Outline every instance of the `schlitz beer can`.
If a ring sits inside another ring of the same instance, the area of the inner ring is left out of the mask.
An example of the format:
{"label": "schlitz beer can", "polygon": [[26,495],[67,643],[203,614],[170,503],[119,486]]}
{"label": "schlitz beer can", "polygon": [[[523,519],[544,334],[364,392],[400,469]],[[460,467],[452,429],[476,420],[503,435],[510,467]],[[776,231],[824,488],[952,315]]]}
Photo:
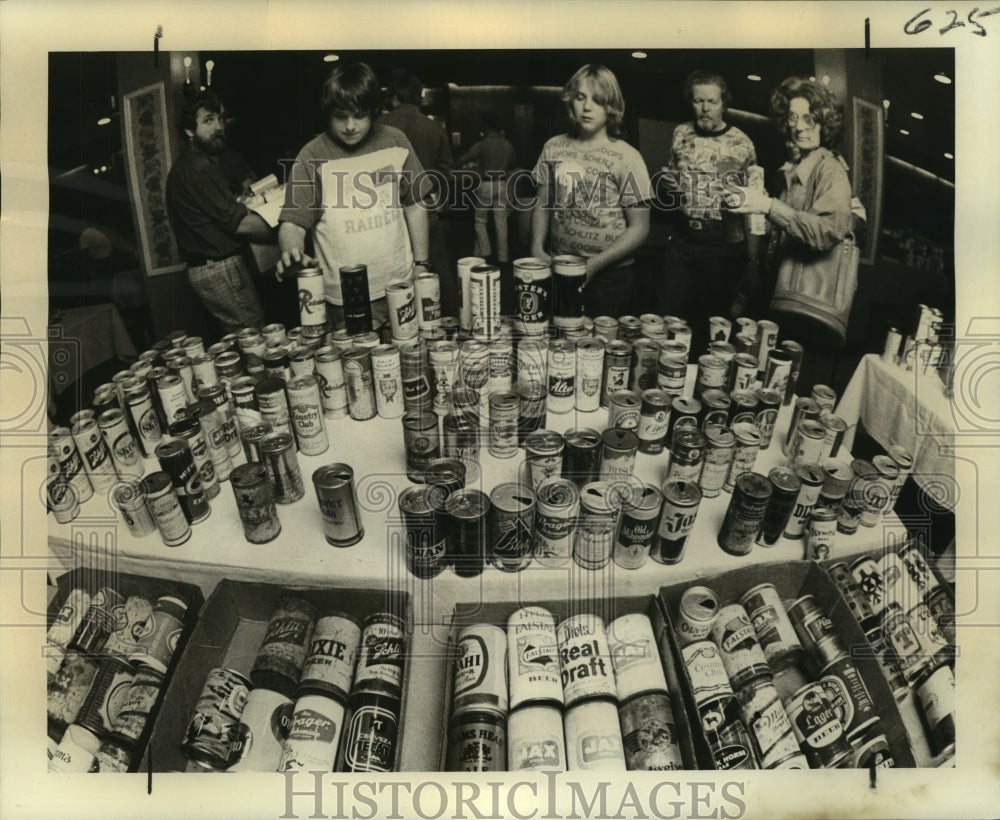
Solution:
{"label": "schlitz beer can", "polygon": [[185,517],[190,524],[197,523],[207,518],[211,512],[208,500],[203,488],[201,478],[190,448],[187,441],[182,438],[174,438],[157,445],[155,452],[162,469],[170,478]]}
{"label": "schlitz beer can", "polygon": [[452,772],[459,771],[476,772],[505,771],[507,760],[507,721],[505,715],[492,709],[465,710],[453,715],[448,721],[446,771]]}
{"label": "schlitz beer can", "polygon": [[547,411],[554,413],[567,413],[574,409],[576,388],[576,343],[571,340],[561,339],[552,339],[548,345],[547,369],[548,383]]}
{"label": "schlitz beer can", "polygon": [[472,326],[471,333],[474,338],[480,341],[488,341],[497,334],[500,324],[500,290],[501,276],[499,267],[484,264],[472,267],[469,278]]}
{"label": "schlitz beer can", "polygon": [[353,335],[365,333],[372,330],[372,318],[368,271],[364,264],[357,264],[341,267],[339,271],[343,304],[343,310],[347,333]]}
{"label": "schlitz beer can", "polygon": [[605,567],[610,561],[614,547],[617,521],[621,503],[621,498],[615,486],[610,481],[598,481],[585,485],[580,491],[580,513],[574,534],[573,555],[575,561],[581,568],[593,570]]}
{"label": "schlitz beer can", "polygon": [[71,433],[82,461],[84,471],[94,491],[100,494],[106,494],[118,479],[109,449],[95,419],[89,418],[79,421],[71,427]]}
{"label": "schlitz beer can", "polygon": [[463,257],[457,261],[457,266],[460,306],[459,324],[461,330],[467,334],[471,333],[472,327],[471,286],[471,271],[474,267],[485,264],[485,259],[481,257]]}
{"label": "schlitz beer can", "polygon": [[602,432],[601,437],[602,443],[599,470],[601,478],[607,481],[612,481],[630,476],[634,473],[636,456],[638,450],[639,440],[634,431],[615,428],[609,428]]}
{"label": "schlitz beer can", "polygon": [[801,539],[805,532],[810,515],[817,503],[825,477],[825,474],[818,464],[800,462],[794,470],[801,483],[793,508],[783,532],[783,537],[791,539]]}
{"label": "schlitz beer can", "polygon": [[662,487],[663,503],[656,534],[651,545],[650,556],[660,564],[674,564],[682,559],[687,539],[694,525],[702,495],[697,483],[688,479],[674,476],[666,479]]}
{"label": "schlitz beer can", "polygon": [[296,700],[287,735],[277,767],[277,771],[333,771],[344,726],[345,706],[341,702],[322,695],[309,694],[301,696]]}
{"label": "schlitz beer can", "polygon": [[457,381],[458,371],[459,348],[456,342],[450,341],[439,341],[431,343],[429,350],[429,365],[434,389],[433,410],[441,416],[448,411],[450,398]]}
{"label": "schlitz beer can", "polygon": [[357,543],[363,538],[364,534],[354,481],[354,472],[348,464],[336,463],[319,467],[313,473],[312,478],[322,518],[324,535],[328,543],[337,547],[347,547]]}
{"label": "schlitz beer can", "polygon": [[639,439],[639,452],[647,454],[660,454],[663,450],[663,443],[669,421],[671,405],[669,395],[661,389],[654,388],[643,391],[640,396],[641,402],[640,415],[636,432]]}
{"label": "schlitz beer can", "polygon": [[564,566],[568,561],[572,551],[572,535],[580,505],[580,491],[574,483],[564,478],[553,477],[542,482],[536,490],[536,512],[533,550],[536,561],[543,566],[552,567]]}
{"label": "schlitz beer can", "polygon": [[142,480],[141,485],[146,498],[146,503],[160,533],[161,538],[166,546],[177,546],[187,541],[191,535],[191,529],[169,474],[163,471],[156,471],[145,476]]}
{"label": "schlitz beer can", "polygon": [[778,465],[769,471],[768,476],[772,491],[756,541],[760,546],[773,546],[781,536],[793,511],[798,494],[802,483],[794,471]]}
{"label": "schlitz beer can", "polygon": [[386,287],[386,297],[392,338],[397,341],[408,340],[416,338],[418,333],[417,310],[414,284],[409,281],[401,280],[389,283]]}
{"label": "schlitz beer can", "polygon": [[611,394],[628,389],[631,359],[631,344],[623,341],[614,341],[607,345],[605,353],[600,405],[608,408]]}
{"label": "schlitz beer can", "polygon": [[749,554],[764,518],[772,493],[772,487],[767,478],[759,474],[751,472],[744,472],[735,479],[733,493],[717,537],[718,544],[726,552],[733,555],[745,555]]}
{"label": "schlitz beer can", "polygon": [[549,265],[538,259],[528,257],[513,261],[514,291],[517,321],[520,328],[525,335],[543,335],[547,329],[551,315],[552,289],[552,274]]}
{"label": "schlitz beer can", "polygon": [[317,616],[316,608],[310,603],[292,596],[285,596],[279,600],[270,617],[264,638],[257,652],[250,674],[254,686],[271,689],[290,697],[294,696]]}
{"label": "schlitz beer can", "polygon": [[111,408],[103,412],[96,418],[100,432],[110,453],[112,461],[119,474],[125,475],[132,471],[141,474],[140,454],[127,422],[125,415],[121,409]]}
{"label": "schlitz beer can", "polygon": [[586,271],[586,260],[581,257],[568,255],[560,255],[552,258],[552,310],[553,322],[558,328],[571,329],[582,327],[584,323],[584,305],[582,292]]}
{"label": "schlitz beer can", "polygon": [[262,420],[270,426],[274,432],[291,434],[292,430],[284,379],[271,376],[261,380],[254,386],[254,393]]}
{"label": "schlitz beer can", "polygon": [[706,425],[704,433],[705,439],[701,469],[698,480],[703,497],[714,498],[720,494],[729,472],[733,458],[736,440],[735,436],[730,428],[717,424]]}
{"label": "schlitz beer can", "polygon": [[622,703],[640,694],[651,692],[668,693],[668,688],[659,651],[651,622],[648,616],[642,613],[634,613],[619,617],[607,625],[606,634],[615,675],[617,698]]}
{"label": "schlitz beer can", "polygon": [[683,425],[674,428],[671,439],[670,450],[671,455],[668,476],[684,478],[697,483],[702,471],[707,439],[704,433],[696,427],[691,425]]}
{"label": "schlitz beer can", "polygon": [[639,394],[631,390],[624,390],[614,394],[609,398],[608,428],[616,428],[635,431],[638,427],[641,413],[642,401]]}
{"label": "schlitz beer can", "polygon": [[406,659],[406,625],[402,618],[389,612],[379,612],[367,616],[362,623],[362,634],[353,687],[353,691],[368,690],[384,690],[398,697],[401,693]]}
{"label": "schlitz beer can", "polygon": [[419,330],[432,330],[440,328],[441,322],[441,293],[439,277],[437,273],[425,272],[415,276],[414,283],[417,306],[417,321]]}
{"label": "schlitz beer can", "polygon": [[275,490],[275,501],[279,504],[290,504],[302,498],[304,494],[304,485],[292,435],[285,433],[271,433],[261,439],[260,446],[261,457]]}
{"label": "schlitz beer can", "polygon": [[623,569],[638,569],[646,563],[656,534],[663,501],[662,493],[656,488],[650,485],[642,485],[642,488],[629,488],[628,492],[623,494],[621,510],[617,525],[613,555],[614,562]]}
{"label": "schlitz beer can", "polygon": [[596,698],[579,702],[567,708],[564,719],[568,770],[595,770],[626,771],[626,764],[616,701],[613,696]]}
{"label": "schlitz beer can", "polygon": [[512,772],[519,771],[565,771],[567,766],[562,712],[557,706],[533,703],[513,709],[507,718],[507,770]]}
{"label": "schlitz beer can", "polygon": [[463,628],[458,635],[452,666],[454,686],[452,692],[452,714],[484,709],[504,714],[508,711],[507,662],[508,642],[506,632],[500,627],[488,624],[475,624]]}
{"label": "schlitz beer can", "polygon": [[162,438],[162,429],[149,390],[148,383],[140,379],[136,379],[127,383],[123,388],[125,407],[137,436],[137,442],[144,457],[152,457],[156,446]]}
{"label": "schlitz beer can", "polygon": [[342,354],[343,367],[347,394],[349,413],[352,419],[362,421],[374,418],[377,412],[372,363],[371,350],[364,348],[354,348]]}
{"label": "schlitz beer can", "polygon": [[239,722],[246,704],[251,685],[248,679],[235,670],[224,668],[215,668],[210,670],[189,722],[181,750],[190,759],[205,769],[225,770],[230,762],[230,749],[233,742],[237,740]]}
{"label": "schlitz beer can", "polygon": [[601,389],[605,351],[605,343],[600,338],[581,338],[576,341],[576,373],[575,408],[581,412],[588,412],[597,410],[601,403]]}
{"label": "schlitz beer can", "polygon": [[161,596],[157,600],[150,617],[141,629],[135,632],[137,644],[127,659],[134,664],[149,667],[161,674],[165,674],[175,653],[184,628],[184,621],[188,607],[186,602],[173,596]]}
{"label": "schlitz beer can", "polygon": [[499,570],[511,572],[522,570],[532,562],[532,537],[535,514],[535,497],[530,487],[511,482],[498,485],[490,492],[490,509],[489,518],[492,544],[491,561]]}
{"label": "schlitz beer can", "polygon": [[310,456],[320,455],[330,447],[326,429],[317,379],[312,374],[293,378],[286,384],[286,393],[289,405],[291,422],[299,450],[303,455]]}
{"label": "schlitz beer can", "polygon": [[350,614],[338,612],[317,619],[299,680],[299,692],[323,695],[345,703],[351,691],[358,651],[361,639],[361,627],[359,621]]}
{"label": "schlitz beer can", "polygon": [[444,507],[449,520],[448,545],[447,556],[458,577],[473,577],[482,573],[484,569],[489,531],[487,518],[490,507],[489,497],[483,492],[473,489],[463,489],[449,495]]}
{"label": "schlitz beer can", "polygon": [[525,704],[540,705],[563,705],[563,690],[560,672],[559,652],[554,615],[540,606],[530,606],[515,611],[507,620],[509,698],[511,710],[516,710]]}
{"label": "schlitz beer can", "polygon": [[755,425],[745,422],[741,422],[732,425],[731,429],[736,439],[730,469],[723,486],[723,490],[730,493],[734,491],[737,479],[743,474],[752,472],[760,449],[760,434]]}
{"label": "schlitz beer can", "polygon": [[130,533],[135,537],[143,537],[150,534],[156,530],[156,524],[150,512],[146,502],[146,496],[139,481],[130,480],[119,484],[111,491],[111,499],[114,507],[118,509]]}
{"label": "schlitz beer can", "polygon": [[402,418],[403,433],[406,452],[407,476],[413,482],[422,483],[424,479],[424,471],[431,460],[441,457],[440,439],[438,432],[438,417],[433,413],[425,411],[412,411],[404,414]]}
{"label": "schlitz beer can", "polygon": [[272,772],[277,771],[293,720],[294,706],[292,699],[279,693],[264,689],[255,689],[249,693],[241,716],[236,739],[232,746],[232,752],[238,759],[227,768],[228,772]]}
{"label": "schlitz beer can", "polygon": [[48,454],[58,467],[57,489],[60,497],[68,486],[72,486],[79,505],[93,497],[93,488],[84,468],[80,453],[69,429],[64,427],[58,427],[51,430],[48,437]]}
{"label": "schlitz beer can", "polygon": [[666,692],[653,691],[639,694],[625,701],[619,695],[619,717],[627,766],[628,770],[662,771],[684,769],[684,763],[670,697]]}
{"label": "schlitz beer can", "polygon": [[702,586],[694,586],[686,589],[679,603],[676,631],[679,642],[683,646],[702,641],[710,635],[711,627],[720,608],[719,598],[712,589]]}
{"label": "schlitz beer can", "polygon": [[561,664],[561,676],[565,706],[569,708],[575,704],[595,698],[616,698],[614,673],[604,623],[599,616],[591,614],[580,614],[565,619],[558,624],[556,632]]}
{"label": "schlitz beer can", "polygon": [[408,570],[418,578],[431,578],[441,573],[447,565],[446,546],[447,523],[443,509],[448,494],[442,486],[419,485],[405,488],[399,495],[398,503],[406,533],[406,562]]}

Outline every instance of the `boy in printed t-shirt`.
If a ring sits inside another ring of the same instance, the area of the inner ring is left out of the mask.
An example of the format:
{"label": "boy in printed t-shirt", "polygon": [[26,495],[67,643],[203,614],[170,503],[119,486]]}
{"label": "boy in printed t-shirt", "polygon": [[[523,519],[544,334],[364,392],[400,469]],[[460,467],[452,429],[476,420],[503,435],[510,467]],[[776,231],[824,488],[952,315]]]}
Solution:
{"label": "boy in printed t-shirt", "polygon": [[[364,63],[338,65],[323,86],[322,107],[329,129],[304,145],[291,167],[285,201],[279,217],[278,243],[282,255],[277,267],[277,278],[317,262],[322,271],[329,318],[334,327],[344,327],[343,301],[339,271],[344,266],[366,264],[374,320],[388,323],[385,288],[393,280],[413,278],[415,268],[428,269],[428,218],[416,188],[423,170],[408,139],[400,130],[376,122],[380,107],[380,87],[372,69]],[[305,254],[306,232],[311,232],[316,260]]]}
{"label": "boy in printed t-shirt", "polygon": [[649,201],[653,198],[646,164],[637,150],[619,138],[625,103],[615,75],[604,66],[586,65],[572,76],[562,94],[571,122],[570,134],[555,136],[546,142],[533,173],[538,183],[538,198],[532,214],[532,255],[549,262],[553,255],[571,254],[586,258],[586,279],[583,292],[587,316],[607,315],[617,317],[634,312],[632,301],[634,254],[649,234]]}

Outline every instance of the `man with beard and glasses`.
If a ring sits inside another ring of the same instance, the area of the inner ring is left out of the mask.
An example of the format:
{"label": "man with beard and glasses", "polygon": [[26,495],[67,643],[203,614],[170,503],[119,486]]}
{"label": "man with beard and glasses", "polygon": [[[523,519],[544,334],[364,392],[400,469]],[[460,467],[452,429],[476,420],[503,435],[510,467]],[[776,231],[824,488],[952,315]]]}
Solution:
{"label": "man with beard and glasses", "polygon": [[240,203],[231,191],[219,158],[226,146],[224,106],[213,92],[202,92],[185,103],[177,124],[189,143],[172,167],[167,182],[167,199],[169,216],[177,243],[188,266],[188,275],[191,286],[207,309],[221,324],[227,333],[245,327],[261,327],[265,322],[264,311],[243,253],[245,241],[271,242],[274,234],[263,218]]}

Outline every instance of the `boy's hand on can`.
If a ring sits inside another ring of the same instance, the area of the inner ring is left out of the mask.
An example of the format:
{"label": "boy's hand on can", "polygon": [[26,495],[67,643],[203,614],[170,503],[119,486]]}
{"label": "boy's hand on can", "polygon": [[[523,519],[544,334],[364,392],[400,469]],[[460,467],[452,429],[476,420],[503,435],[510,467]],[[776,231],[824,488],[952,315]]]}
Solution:
{"label": "boy's hand on can", "polygon": [[294,248],[283,252],[277,263],[275,272],[276,280],[282,282],[285,274],[294,274],[304,268],[316,265],[317,261],[298,248]]}

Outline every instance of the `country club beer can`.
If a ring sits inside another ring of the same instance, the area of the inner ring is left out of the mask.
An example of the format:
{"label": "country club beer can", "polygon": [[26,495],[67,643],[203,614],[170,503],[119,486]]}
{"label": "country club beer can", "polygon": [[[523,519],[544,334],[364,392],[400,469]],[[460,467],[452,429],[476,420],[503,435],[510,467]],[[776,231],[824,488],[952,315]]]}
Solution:
{"label": "country club beer can", "polygon": [[727,705],[733,700],[734,693],[722,660],[719,647],[711,640],[699,640],[682,647],[681,654],[691,686],[691,690],[700,721],[705,731],[717,729],[723,724]]}
{"label": "country club beer can", "polygon": [[389,282],[386,288],[386,295],[392,339],[399,341],[415,339],[418,333],[417,311],[415,289],[412,282],[404,280]]}
{"label": "country club beer can", "polygon": [[474,339],[481,341],[487,341],[495,337],[499,330],[500,322],[500,290],[501,276],[499,267],[484,264],[472,267],[469,277],[471,314],[472,324],[471,333]]}
{"label": "country club beer can", "polygon": [[290,379],[286,386],[291,422],[299,451],[306,456],[317,456],[327,451],[329,443],[318,382],[314,375],[304,375]]}
{"label": "country club beer can", "polygon": [[348,547],[359,542],[364,537],[364,529],[361,519],[354,479],[353,469],[345,463],[335,463],[317,468],[313,473],[312,478],[322,518],[324,535],[328,544],[338,547]]}
{"label": "country club beer can", "polygon": [[552,292],[552,274],[550,266],[537,258],[520,258],[513,262],[514,286],[514,295],[518,325],[524,334],[532,336],[543,335],[547,330],[551,316]]}
{"label": "country club beer can", "polygon": [[563,694],[555,619],[551,612],[539,606],[529,606],[516,611],[508,618],[506,635],[508,644],[507,653],[510,709],[515,710],[526,704],[562,706]]}

